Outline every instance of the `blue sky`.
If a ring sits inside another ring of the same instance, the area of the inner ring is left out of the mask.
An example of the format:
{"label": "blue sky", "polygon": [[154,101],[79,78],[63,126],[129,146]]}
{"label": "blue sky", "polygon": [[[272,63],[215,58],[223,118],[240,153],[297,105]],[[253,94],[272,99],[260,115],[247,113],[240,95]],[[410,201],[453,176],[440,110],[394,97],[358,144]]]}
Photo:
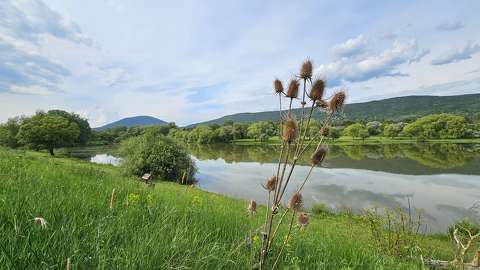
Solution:
{"label": "blue sky", "polygon": [[286,82],[297,72],[302,61],[308,57],[314,62],[315,76],[326,79],[331,92],[341,88],[348,91],[348,103],[396,96],[422,94],[445,95],[480,92],[480,1],[231,1],[61,0],[0,0],[0,121],[22,114],[31,114],[40,109],[58,108],[79,113],[96,126],[124,117],[139,115],[150,115],[183,125],[214,118],[231,113],[260,111],[276,109],[276,99],[271,90],[273,80],[276,76]]}

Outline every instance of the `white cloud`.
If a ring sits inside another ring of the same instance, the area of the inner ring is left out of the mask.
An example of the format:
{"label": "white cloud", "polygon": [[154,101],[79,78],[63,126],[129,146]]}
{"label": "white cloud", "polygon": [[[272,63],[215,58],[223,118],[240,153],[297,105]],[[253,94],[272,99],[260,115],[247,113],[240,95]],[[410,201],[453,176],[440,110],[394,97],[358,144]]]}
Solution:
{"label": "white cloud", "polygon": [[359,35],[358,37],[350,39],[343,43],[334,46],[333,51],[336,56],[341,58],[342,57],[352,57],[365,53],[368,45],[368,41],[363,35]]}
{"label": "white cloud", "polygon": [[468,59],[472,58],[472,55],[478,52],[480,52],[480,46],[479,44],[475,44],[472,42],[468,42],[465,46],[459,49],[448,52],[443,55],[436,58],[431,61],[432,66],[433,65],[441,65],[453,63],[462,61]]}
{"label": "white cloud", "polygon": [[387,77],[406,76],[406,74],[400,72],[396,69],[403,64],[409,64],[418,61],[429,52],[425,50],[420,50],[416,40],[410,40],[405,42],[395,41],[390,48],[384,50],[379,53],[369,53],[356,58],[343,58],[328,64],[322,64],[315,69],[316,74],[325,78],[330,86],[336,86],[346,82],[360,82],[369,80],[374,78]]}

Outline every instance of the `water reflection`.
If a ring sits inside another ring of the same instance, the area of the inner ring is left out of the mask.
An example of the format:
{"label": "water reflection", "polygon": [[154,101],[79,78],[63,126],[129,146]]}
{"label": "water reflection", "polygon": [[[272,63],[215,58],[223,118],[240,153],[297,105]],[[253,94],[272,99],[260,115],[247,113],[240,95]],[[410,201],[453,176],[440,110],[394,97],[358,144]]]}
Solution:
{"label": "water reflection", "polygon": [[[337,168],[322,168],[314,171],[311,179],[304,192],[306,207],[310,207],[314,202],[321,202],[334,209],[341,209],[348,208],[358,213],[364,208],[376,206],[381,207],[395,207],[399,204],[406,208],[409,200],[414,206],[425,210],[429,232],[445,231],[448,225],[467,213],[466,209],[479,199],[480,189],[480,177],[476,175],[444,174],[432,175],[409,175],[357,169]],[[275,164],[247,162],[228,163],[222,159],[214,160],[197,160],[199,171],[198,176],[200,188],[244,199],[253,199],[265,204],[265,194],[260,184],[275,171]],[[293,176],[292,184],[286,194],[290,194],[301,182],[309,166],[298,166]]]}
{"label": "water reflection", "polygon": [[100,164],[108,164],[112,165],[117,166],[120,164],[121,160],[122,159],[108,154],[97,154],[90,158],[90,162]]}
{"label": "water reflection", "polygon": [[[348,208],[358,213],[364,208],[375,206],[382,207],[395,207],[399,204],[407,208],[409,200],[415,207],[424,209],[429,232],[445,231],[449,224],[469,214],[467,208],[480,199],[480,147],[476,145],[432,144],[415,144],[411,145],[372,145],[332,146],[324,167],[315,170],[304,194],[306,206],[310,207],[314,202],[321,202],[334,209]],[[204,189],[244,199],[254,199],[265,204],[265,194],[260,185],[265,179],[273,174],[278,153],[278,146],[258,146],[220,145],[208,146],[192,146],[190,150],[197,160],[199,185]],[[308,169],[308,157],[305,157],[295,171],[289,193],[293,191],[302,180]]]}
{"label": "water reflection", "polygon": [[[480,175],[480,145],[444,144],[393,144],[391,145],[365,145],[331,146],[324,166],[331,168],[354,168],[405,174],[414,174],[455,173]],[[188,147],[192,154],[200,160],[224,159],[227,163],[244,162],[275,163],[278,158],[278,146],[265,146],[253,145],[249,146],[233,145],[196,145]],[[305,165],[310,163],[306,154],[300,162]]]}

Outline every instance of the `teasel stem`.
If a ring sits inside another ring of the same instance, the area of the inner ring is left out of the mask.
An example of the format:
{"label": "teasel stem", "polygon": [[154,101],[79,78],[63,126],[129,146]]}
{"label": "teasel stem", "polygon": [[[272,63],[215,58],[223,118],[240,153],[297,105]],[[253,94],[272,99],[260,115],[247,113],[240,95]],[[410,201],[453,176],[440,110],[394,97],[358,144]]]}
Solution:
{"label": "teasel stem", "polygon": [[[277,201],[281,201],[282,198],[285,192],[287,186],[297,162],[299,156],[302,156],[303,154],[311,143],[312,141],[311,139],[308,144],[300,151],[299,155],[295,156],[293,159],[292,165],[290,170],[285,184],[279,196],[276,197],[278,197]],[[320,147],[323,142],[324,136],[322,135],[318,144],[317,143],[316,151]],[[327,118],[322,126],[323,127],[327,125],[330,119],[330,116],[327,117],[329,118]]]}
{"label": "teasel stem", "polygon": [[[314,138],[309,140],[308,144],[303,148],[299,155],[301,156],[311,144],[312,142],[316,140],[319,134],[317,133]],[[331,119],[331,115],[329,114],[323,124],[321,128],[322,128],[326,127],[329,123]],[[320,146],[323,141],[324,137],[325,136],[321,135],[319,144],[317,144],[316,150]]]}
{"label": "teasel stem", "polygon": [[[265,260],[267,256],[269,251],[268,246],[269,248],[269,242],[271,238],[271,234],[273,222],[274,214],[273,209],[271,209],[269,212],[268,217],[267,215],[266,230],[265,235],[263,239],[261,252],[260,257],[260,261],[259,265],[260,269],[264,269],[265,265]],[[280,159],[279,162],[284,164],[284,165],[282,173],[282,179],[286,168],[285,168],[288,160],[290,149],[290,143],[286,143],[287,147],[285,157],[285,161],[283,162]],[[277,206],[277,202],[276,198],[279,190],[276,189],[274,194],[274,198],[272,202],[272,206],[271,208],[275,207]],[[281,180],[279,181],[277,176],[277,186],[281,184]]]}
{"label": "teasel stem", "polygon": [[[301,101],[302,111],[300,122],[299,131],[300,136],[302,134],[302,130],[304,121],[305,113],[305,104],[306,86],[306,79],[304,79],[303,88],[302,103]],[[298,151],[299,144],[297,144],[295,152],[296,155]],[[298,140],[299,143],[301,140],[301,136]]]}
{"label": "teasel stem", "polygon": [[[296,156],[299,156],[300,150],[301,150],[307,134],[309,129],[309,124],[310,124],[313,113],[315,106],[315,101],[313,101],[312,104],[307,120],[307,121],[303,136],[301,136],[300,137],[300,141],[295,153]],[[301,135],[301,133],[299,134]]]}
{"label": "teasel stem", "polygon": [[299,194],[302,190],[304,186],[308,180],[312,172],[314,167],[316,166],[312,164],[307,175],[302,184],[297,190],[297,191]]}
{"label": "teasel stem", "polygon": [[290,152],[290,143],[287,143],[287,149],[285,158],[283,163],[283,167],[280,179],[278,183],[278,189],[275,195],[274,201],[274,205],[275,203],[277,205],[280,201],[278,196],[282,186],[286,169],[287,163],[288,165],[288,160]]}
{"label": "teasel stem", "polygon": [[292,217],[290,221],[288,232],[286,236],[286,238],[282,245],[282,246],[278,254],[274,264],[271,269],[274,270],[276,267],[282,254],[285,247],[288,242],[288,241],[290,237],[294,221],[295,220],[296,210],[294,210],[292,216]]}
{"label": "teasel stem", "polygon": [[280,218],[274,231],[273,232],[271,239],[269,243],[269,248],[272,244],[273,240],[274,240],[276,235],[279,228],[283,222],[284,217],[286,216],[290,209],[288,208],[287,208]]}

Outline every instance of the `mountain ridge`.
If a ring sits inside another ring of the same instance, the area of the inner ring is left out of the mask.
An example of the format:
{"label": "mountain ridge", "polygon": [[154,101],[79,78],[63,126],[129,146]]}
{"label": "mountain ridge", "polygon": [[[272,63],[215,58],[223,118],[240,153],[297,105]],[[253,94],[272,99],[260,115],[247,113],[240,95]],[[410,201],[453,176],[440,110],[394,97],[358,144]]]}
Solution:
{"label": "mountain ridge", "polygon": [[164,125],[168,123],[168,122],[162,120],[155,117],[142,115],[144,116],[136,116],[123,118],[119,120],[104,125],[99,127],[93,128],[93,129],[97,131],[101,131],[120,126],[131,127],[136,126],[157,125]]}
{"label": "mountain ridge", "polygon": [[[386,120],[399,121],[415,117],[436,113],[451,113],[471,116],[480,113],[480,94],[465,94],[461,95],[444,96],[422,95],[413,95],[374,100],[365,102],[351,103],[345,105],[344,112],[346,119],[355,121],[366,120],[364,121],[381,120]],[[201,125],[222,124],[226,121],[232,121],[242,123],[249,123],[257,121],[279,121],[279,111],[265,111],[263,112],[249,112],[227,115],[214,119],[185,126],[186,128],[190,128]],[[297,116],[300,112],[300,108],[292,109]],[[320,118],[321,114],[315,113],[314,118]]]}

